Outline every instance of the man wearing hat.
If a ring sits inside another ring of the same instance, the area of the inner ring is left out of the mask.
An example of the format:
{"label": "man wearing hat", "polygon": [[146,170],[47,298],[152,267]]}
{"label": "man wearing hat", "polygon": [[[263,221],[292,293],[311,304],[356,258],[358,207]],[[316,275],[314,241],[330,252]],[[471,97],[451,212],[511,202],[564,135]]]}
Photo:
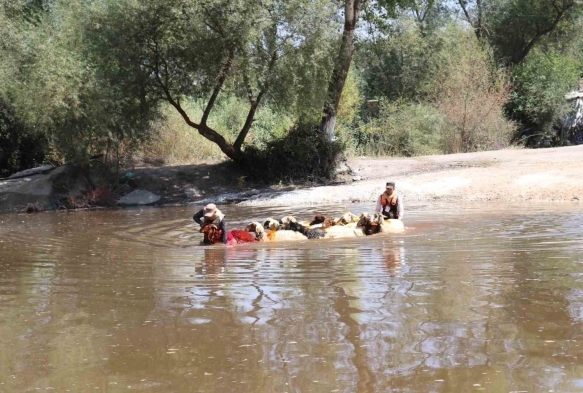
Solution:
{"label": "man wearing hat", "polygon": [[210,203],[200,210],[193,216],[193,220],[199,224],[203,227],[208,224],[213,224],[219,228],[222,232],[221,242],[225,244],[227,243],[227,233],[226,224],[224,218],[224,214],[217,208],[215,204]]}
{"label": "man wearing hat", "polygon": [[404,211],[403,198],[394,191],[395,187],[395,182],[387,182],[385,192],[379,196],[376,208],[376,212],[382,213],[385,218],[394,219],[402,219]]}

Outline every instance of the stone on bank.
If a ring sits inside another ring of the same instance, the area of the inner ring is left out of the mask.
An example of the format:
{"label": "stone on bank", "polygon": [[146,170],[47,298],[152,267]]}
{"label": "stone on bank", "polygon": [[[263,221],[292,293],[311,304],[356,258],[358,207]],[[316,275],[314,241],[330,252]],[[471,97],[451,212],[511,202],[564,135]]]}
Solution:
{"label": "stone on bank", "polygon": [[18,173],[7,179],[0,180],[0,212],[15,212],[24,211],[30,204],[34,207],[33,211],[52,210],[58,208],[61,198],[71,195],[75,195],[81,188],[85,187],[85,182],[81,175],[69,165],[64,165],[59,167],[52,169],[47,166],[36,168]]}
{"label": "stone on bank", "polygon": [[128,206],[149,205],[157,203],[161,198],[160,196],[153,193],[149,191],[140,189],[137,189],[120,198],[117,203],[123,206]]}

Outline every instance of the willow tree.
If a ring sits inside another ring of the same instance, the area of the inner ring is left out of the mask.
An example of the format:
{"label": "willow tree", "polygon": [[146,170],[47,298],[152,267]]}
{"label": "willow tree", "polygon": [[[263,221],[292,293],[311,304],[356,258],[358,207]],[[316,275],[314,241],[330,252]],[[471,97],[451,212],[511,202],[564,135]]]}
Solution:
{"label": "willow tree", "polygon": [[582,6],[577,0],[457,0],[460,9],[464,19],[473,28],[477,38],[489,40],[500,59],[509,65],[516,65],[522,62],[532,49],[554,33],[568,29],[581,16]]}
{"label": "willow tree", "polygon": [[18,106],[18,102],[26,90],[23,81],[34,59],[34,41],[31,37],[31,32],[38,28],[46,10],[42,1],[13,0],[0,0],[0,178],[16,171],[28,168],[42,163],[46,152],[46,139],[41,130],[27,120]]}
{"label": "willow tree", "polygon": [[[204,137],[217,144],[226,156],[236,161],[244,157],[244,142],[252,128],[255,116],[261,105],[270,99],[277,106],[287,108],[305,105],[311,102],[321,102],[321,94],[316,92],[327,76],[331,21],[335,11],[328,0],[265,0],[257,3],[243,0],[172,0],[161,2],[154,0],[118,2],[111,0],[95,19],[92,37],[95,51],[105,76],[111,83],[123,86],[130,92],[134,89],[144,89],[149,100],[168,103],[179,113],[186,123]],[[219,97],[226,92],[245,98],[247,105],[246,119],[234,141],[228,140],[222,132],[209,124],[209,117]],[[205,104],[201,116],[197,118],[187,111],[185,102],[190,99],[204,100]]]}

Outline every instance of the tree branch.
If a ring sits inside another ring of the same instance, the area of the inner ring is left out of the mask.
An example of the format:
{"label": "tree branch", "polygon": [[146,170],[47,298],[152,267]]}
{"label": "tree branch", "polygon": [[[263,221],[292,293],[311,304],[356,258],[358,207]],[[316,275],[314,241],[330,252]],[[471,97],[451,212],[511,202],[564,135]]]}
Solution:
{"label": "tree branch", "polygon": [[206,125],[207,120],[210,113],[215,103],[217,97],[225,81],[229,75],[235,55],[235,45],[231,45],[229,48],[229,53],[224,65],[219,73],[215,87],[211,96],[203,113],[201,120],[201,125]]}
{"label": "tree branch", "polygon": [[412,6],[415,18],[419,24],[421,29],[422,29],[422,25],[423,21],[416,3],[414,2]]}
{"label": "tree branch", "polygon": [[254,101],[252,89],[251,87],[247,73],[243,73],[243,78],[248,99],[251,105]]}
{"label": "tree branch", "polygon": [[466,18],[466,20],[470,25],[473,28],[475,28],[474,23],[466,7],[466,4],[464,0],[458,0],[458,3],[462,9],[463,12]]}
{"label": "tree branch", "polygon": [[233,146],[236,151],[240,151],[246,137],[253,123],[255,114],[260,104],[262,99],[267,92],[270,86],[269,77],[272,72],[274,68],[278,58],[276,49],[272,54],[268,67],[267,75],[266,77],[267,81],[263,86],[256,99],[251,102],[251,106],[248,113],[246,120],[238,136],[233,145]]}
{"label": "tree branch", "polygon": [[178,112],[183,118],[188,125],[200,131],[200,125],[194,122],[190,119],[188,115],[181,106],[179,102],[173,98],[171,93],[166,85],[165,86],[160,76],[158,70],[155,70],[154,73],[158,82],[159,87],[161,88],[164,94],[165,100],[169,102]]}
{"label": "tree branch", "polygon": [[[160,61],[162,61],[166,70],[168,66],[157,50],[157,46],[154,47],[154,65],[142,64],[147,68],[151,70],[155,77],[158,86],[162,91],[163,94],[159,97],[165,100],[173,106],[189,126],[197,130],[205,138],[217,144],[223,153],[228,157],[232,159],[238,158],[238,153],[234,150],[232,145],[227,142],[224,137],[204,123],[198,124],[191,120],[187,113],[182,107],[178,98],[174,98],[167,83],[166,84],[160,75]],[[215,91],[205,111],[208,115],[219,91]],[[225,74],[221,84],[223,83],[226,78]],[[164,80],[168,81],[167,74]]]}
{"label": "tree branch", "polygon": [[481,0],[476,0],[477,14],[477,25],[475,28],[475,33],[478,39],[481,39],[483,34],[482,29],[483,29],[482,24],[482,4]]}
{"label": "tree branch", "polygon": [[324,114],[322,118],[319,131],[323,134],[327,135],[330,140],[334,137],[334,130],[336,119],[338,106],[340,102],[341,96],[350,67],[354,51],[354,40],[356,25],[359,17],[360,7],[360,0],[345,0],[345,17],[343,33],[341,42],[328,88],[327,97],[323,110]]}
{"label": "tree branch", "polygon": [[537,31],[535,35],[525,46],[522,50],[518,51],[512,56],[511,61],[512,64],[517,64],[521,62],[528,54],[535,44],[539,41],[541,37],[552,32],[560,22],[565,14],[570,9],[575,5],[572,1],[571,3],[567,4],[566,7],[557,12],[557,15],[550,26],[544,29],[539,30],[537,25]]}
{"label": "tree branch", "polygon": [[212,30],[221,36],[224,37],[224,33],[220,27],[221,26],[217,27],[205,21],[203,23],[210,29]]}

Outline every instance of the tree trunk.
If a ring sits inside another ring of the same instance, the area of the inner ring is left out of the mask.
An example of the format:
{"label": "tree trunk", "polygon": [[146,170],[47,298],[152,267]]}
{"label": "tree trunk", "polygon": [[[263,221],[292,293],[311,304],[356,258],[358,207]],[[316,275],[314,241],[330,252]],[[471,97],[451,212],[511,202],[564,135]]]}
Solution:
{"label": "tree trunk", "polygon": [[337,112],[344,86],[351,63],[354,50],[354,40],[355,32],[360,10],[360,0],[345,0],[345,20],[342,40],[328,89],[328,96],[324,106],[324,114],[321,122],[320,129],[321,133],[326,136],[329,140],[334,140],[334,130],[337,116]]}

